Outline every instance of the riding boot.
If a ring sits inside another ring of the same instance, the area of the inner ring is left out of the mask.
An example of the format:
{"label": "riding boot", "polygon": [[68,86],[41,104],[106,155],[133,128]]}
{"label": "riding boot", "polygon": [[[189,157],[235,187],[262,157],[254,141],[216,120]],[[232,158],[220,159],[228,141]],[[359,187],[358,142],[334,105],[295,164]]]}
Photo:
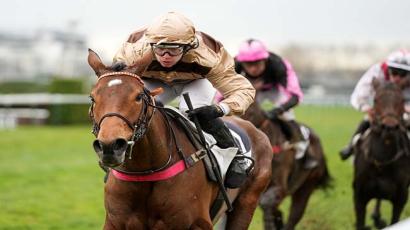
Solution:
{"label": "riding boot", "polygon": [[289,120],[288,122],[291,127],[292,131],[292,141],[295,145],[296,151],[295,159],[300,160],[303,164],[304,169],[312,169],[318,166],[319,163],[315,156],[313,156],[311,152],[307,150],[309,146],[309,140],[310,130],[307,128],[298,124],[297,122],[293,120]]}
{"label": "riding boot", "polygon": [[224,123],[222,119],[217,118],[202,124],[201,124],[204,131],[209,133],[214,136],[216,140],[219,147],[224,148],[235,147],[239,149],[236,155],[233,159],[230,165],[226,174],[225,186],[229,188],[237,188],[241,186],[245,181],[247,177],[253,169],[254,164],[254,160],[251,158],[246,156],[242,153],[241,149],[236,143],[231,133]]}
{"label": "riding boot", "polygon": [[355,145],[360,138],[363,133],[370,127],[370,123],[368,120],[364,120],[360,122],[360,123],[353,135],[353,136],[350,141],[349,144],[340,151],[339,154],[342,160],[346,160],[347,159],[353,154],[353,150]]}

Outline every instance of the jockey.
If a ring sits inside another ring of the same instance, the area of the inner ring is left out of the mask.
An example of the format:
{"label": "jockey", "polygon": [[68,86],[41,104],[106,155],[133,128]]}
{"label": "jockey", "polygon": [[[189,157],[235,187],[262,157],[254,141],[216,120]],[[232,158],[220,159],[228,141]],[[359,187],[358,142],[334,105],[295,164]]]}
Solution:
{"label": "jockey", "polygon": [[[184,100],[179,100],[179,110],[190,118],[196,115],[204,131],[213,134],[220,148],[237,147],[229,130],[220,117],[227,115],[242,115],[254,100],[255,90],[250,82],[243,76],[235,72],[233,59],[228,53],[220,42],[205,33],[196,30],[192,22],[183,15],[175,12],[168,12],[155,20],[147,28],[143,28],[131,34],[127,41],[121,47],[114,57],[112,68],[118,71],[127,66],[131,66],[147,52],[152,52],[152,61],[145,69],[141,75],[147,88],[151,90],[161,86],[165,92],[155,97],[164,105],[185,93],[189,93],[194,109],[190,113]],[[235,181],[243,181],[252,169],[251,162],[239,150],[237,155],[233,160],[228,170],[225,182],[226,186],[231,188],[240,186]],[[226,98],[218,104],[212,104],[217,88]]]}
{"label": "jockey", "polygon": [[274,104],[275,108],[268,112],[268,116],[272,121],[278,119],[284,122],[284,131],[289,139],[293,140],[296,145],[298,150],[296,156],[297,159],[304,159],[305,168],[313,168],[317,166],[318,162],[313,156],[305,156],[306,149],[309,144],[303,135],[299,126],[296,122],[292,108],[302,101],[303,97],[303,93],[299,84],[298,78],[290,63],[290,62],[267,50],[265,46],[260,40],[250,39],[243,42],[240,46],[239,51],[235,59],[235,70],[248,78],[255,88],[257,92],[256,97],[256,102],[261,103],[265,100],[268,100]]}
{"label": "jockey", "polygon": [[[372,80],[375,78],[380,79],[382,82],[391,81],[395,83],[399,83],[410,76],[410,52],[406,50],[399,50],[391,53],[385,61],[372,65],[360,79],[355,87],[350,100],[353,107],[357,110],[366,114],[364,119],[357,128],[349,144],[343,149],[339,153],[342,160],[345,160],[353,154],[353,148],[364,132],[370,127],[369,116],[373,111],[372,106],[372,101],[375,94],[372,84]],[[410,113],[410,87],[408,87],[402,90],[405,100],[405,112]]]}

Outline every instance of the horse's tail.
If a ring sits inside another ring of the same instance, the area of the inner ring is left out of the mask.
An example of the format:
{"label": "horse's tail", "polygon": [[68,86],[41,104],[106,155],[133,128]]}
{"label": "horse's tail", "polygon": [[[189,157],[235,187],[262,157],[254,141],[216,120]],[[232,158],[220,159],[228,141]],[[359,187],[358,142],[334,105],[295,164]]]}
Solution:
{"label": "horse's tail", "polygon": [[303,124],[304,126],[309,128],[310,132],[310,140],[312,147],[314,147],[316,153],[318,153],[319,164],[318,169],[314,170],[322,174],[317,183],[318,188],[326,190],[333,187],[333,179],[329,172],[327,165],[327,161],[325,155],[319,136],[315,133],[313,129]]}
{"label": "horse's tail", "polygon": [[323,168],[323,174],[319,180],[318,183],[318,187],[321,189],[325,190],[333,188],[333,179],[329,172],[326,162],[326,158],[324,156],[322,160]]}

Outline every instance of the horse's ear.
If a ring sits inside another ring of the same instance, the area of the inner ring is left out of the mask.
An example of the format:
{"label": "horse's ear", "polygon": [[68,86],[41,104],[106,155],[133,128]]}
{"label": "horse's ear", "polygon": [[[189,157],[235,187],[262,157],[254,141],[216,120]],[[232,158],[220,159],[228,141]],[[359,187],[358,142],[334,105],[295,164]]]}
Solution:
{"label": "horse's ear", "polygon": [[151,91],[150,90],[150,94],[151,96],[155,96],[163,93],[163,89],[164,88],[160,87],[155,89]]}
{"label": "horse's ear", "polygon": [[151,63],[153,59],[153,55],[152,51],[146,51],[141,58],[136,60],[133,65],[128,67],[126,71],[131,72],[137,74],[137,75],[141,75],[149,64],[151,64]]}
{"label": "horse's ear", "polygon": [[91,67],[94,71],[97,76],[99,76],[104,73],[108,71],[108,69],[102,62],[100,58],[97,53],[90,49],[88,49],[89,54],[88,57],[88,62]]}
{"label": "horse's ear", "polygon": [[373,88],[376,90],[380,87],[381,83],[380,80],[376,79],[378,78],[373,78],[372,83]]}

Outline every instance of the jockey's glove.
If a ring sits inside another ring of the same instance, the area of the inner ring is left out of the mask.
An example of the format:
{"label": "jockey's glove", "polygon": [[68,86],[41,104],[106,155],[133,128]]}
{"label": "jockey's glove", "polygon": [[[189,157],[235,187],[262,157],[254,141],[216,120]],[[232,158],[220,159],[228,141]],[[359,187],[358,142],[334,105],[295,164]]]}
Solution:
{"label": "jockey's glove", "polygon": [[115,64],[114,62],[110,68],[113,70],[119,72],[117,71],[121,71],[127,67],[127,65],[123,62],[116,62]]}
{"label": "jockey's glove", "polygon": [[187,114],[189,119],[192,120],[195,116],[201,121],[209,121],[219,117],[221,117],[225,114],[224,113],[220,106],[216,105],[210,105],[206,106],[203,106],[195,109],[191,111],[191,110],[186,111]]}
{"label": "jockey's glove", "polygon": [[292,95],[288,101],[270,111],[267,114],[270,120],[274,120],[278,118],[278,116],[279,116],[286,111],[287,111],[298,104],[299,99],[297,95],[296,94],[292,94]]}
{"label": "jockey's glove", "polygon": [[280,107],[277,107],[268,112],[267,115],[270,120],[273,120],[278,119],[279,116],[284,112],[285,112],[285,109],[283,107],[279,106]]}

